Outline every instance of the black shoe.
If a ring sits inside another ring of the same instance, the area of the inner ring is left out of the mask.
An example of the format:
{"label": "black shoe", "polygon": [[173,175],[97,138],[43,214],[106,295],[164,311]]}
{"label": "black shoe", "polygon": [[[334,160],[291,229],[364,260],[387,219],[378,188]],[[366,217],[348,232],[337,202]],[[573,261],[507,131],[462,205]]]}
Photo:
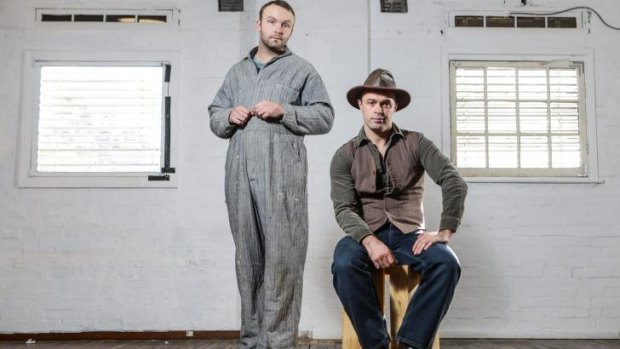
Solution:
{"label": "black shoe", "polygon": [[402,349],[416,349],[414,348],[402,343],[399,343],[399,347],[397,348]]}

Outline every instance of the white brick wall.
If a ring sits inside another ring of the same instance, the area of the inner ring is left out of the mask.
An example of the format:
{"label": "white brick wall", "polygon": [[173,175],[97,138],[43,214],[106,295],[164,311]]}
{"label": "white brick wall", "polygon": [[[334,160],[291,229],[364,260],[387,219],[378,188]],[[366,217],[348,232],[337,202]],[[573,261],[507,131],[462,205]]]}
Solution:
{"label": "white brick wall", "polygon": [[[229,67],[257,42],[253,28],[259,2],[247,0],[245,13],[218,13],[216,1],[172,0],[111,1],[105,6],[130,8],[175,7],[181,10],[180,30],[156,34],[145,32],[118,35],[103,31],[39,31],[30,23],[34,7],[67,7],[88,6],[85,2],[64,0],[1,0],[0,5],[0,191],[0,333],[26,332],[232,330],[240,325],[233,257],[234,249],[229,231],[223,195],[224,158],[227,143],[210,134],[206,109]],[[413,105],[395,119],[400,126],[422,131],[447,150],[446,138],[448,129],[447,58],[451,55],[511,55],[525,58],[557,54],[590,56],[594,74],[587,92],[594,95],[596,129],[592,129],[598,142],[598,171],[604,184],[500,183],[471,183],[464,225],[452,243],[463,264],[463,278],[442,329],[444,336],[507,337],[620,337],[620,234],[617,221],[620,188],[619,171],[620,32],[606,28],[593,16],[588,31],[538,33],[501,30],[493,33],[456,31],[447,26],[450,11],[522,10],[553,11],[583,4],[577,1],[530,0],[524,9],[517,0],[409,1],[408,15],[380,14],[378,1],[342,0],[291,1],[299,18],[290,46],[297,53],[311,61],[323,76],[338,115],[331,134],[306,139],[309,154],[310,246],[306,269],[301,328],[316,338],[339,338],[339,305],[331,286],[330,263],[334,245],[342,235],[333,218],[329,196],[328,165],[334,150],[357,132],[360,125],[359,112],[348,106],[344,96],[349,87],[363,82],[369,68],[384,67],[394,71],[398,84],[413,92]],[[25,50],[83,49],[94,43],[102,50],[178,50],[182,64],[173,71],[181,77],[180,141],[180,158],[175,161],[180,183],[179,189],[17,189],[15,168],[19,138],[22,55]],[[615,26],[620,25],[620,4],[613,0],[588,1]],[[426,209],[429,228],[436,226],[441,203],[438,190],[429,186]]]}

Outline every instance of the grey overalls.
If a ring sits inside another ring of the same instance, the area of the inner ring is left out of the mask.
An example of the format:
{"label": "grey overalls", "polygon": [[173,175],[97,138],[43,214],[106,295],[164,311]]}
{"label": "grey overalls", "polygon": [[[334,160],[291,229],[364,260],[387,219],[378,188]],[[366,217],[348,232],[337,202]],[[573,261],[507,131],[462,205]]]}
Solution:
{"label": "grey overalls", "polygon": [[[327,92],[319,75],[310,64],[288,50],[268,63],[258,72],[252,58],[257,49],[231,68],[209,109],[211,130],[220,138],[230,138],[226,161],[225,193],[230,225],[236,248],[236,271],[242,307],[241,348],[290,348],[294,346],[300,315],[303,273],[308,241],[308,224],[306,183],[307,171],[306,150],[303,143],[303,135],[327,133],[331,129],[334,115]],[[236,105],[250,109],[261,100],[269,100],[286,106],[283,120],[269,123],[253,116],[245,127],[238,127],[228,122],[229,113]]]}

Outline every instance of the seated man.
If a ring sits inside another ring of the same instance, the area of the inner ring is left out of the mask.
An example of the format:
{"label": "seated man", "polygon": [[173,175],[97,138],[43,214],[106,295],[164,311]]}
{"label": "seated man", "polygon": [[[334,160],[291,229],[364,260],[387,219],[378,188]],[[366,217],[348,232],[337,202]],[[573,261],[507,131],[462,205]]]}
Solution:
{"label": "seated man", "polygon": [[[362,111],[363,126],[358,135],[338,149],[331,163],[331,194],[337,222],[347,235],[336,246],[332,265],[333,281],[336,292],[357,333],[361,346],[365,349],[388,348],[390,338],[371,278],[373,268],[380,269],[398,265],[408,265],[421,274],[419,286],[412,298],[397,336],[400,348],[429,348],[441,321],[447,311],[460,275],[460,267],[457,257],[447,244],[459,226],[463,212],[467,186],[455,168],[434,144],[421,133],[399,129],[392,121],[394,113],[407,107],[411,99],[409,92],[397,88],[391,72],[378,68],[370,74],[363,85],[352,88],[347,94],[348,103]],[[425,231],[422,202],[425,171],[442,188],[443,208],[438,231]]]}

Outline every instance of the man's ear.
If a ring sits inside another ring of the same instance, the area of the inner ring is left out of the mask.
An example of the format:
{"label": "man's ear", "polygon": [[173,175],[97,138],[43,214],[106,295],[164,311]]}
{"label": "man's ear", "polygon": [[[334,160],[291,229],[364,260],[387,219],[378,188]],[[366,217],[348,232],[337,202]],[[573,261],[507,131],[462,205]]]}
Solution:
{"label": "man's ear", "polygon": [[360,108],[361,110],[362,102],[362,101],[359,97],[357,100],[359,110]]}
{"label": "man's ear", "polygon": [[257,32],[260,32],[260,19],[257,19],[256,23],[255,28]]}

